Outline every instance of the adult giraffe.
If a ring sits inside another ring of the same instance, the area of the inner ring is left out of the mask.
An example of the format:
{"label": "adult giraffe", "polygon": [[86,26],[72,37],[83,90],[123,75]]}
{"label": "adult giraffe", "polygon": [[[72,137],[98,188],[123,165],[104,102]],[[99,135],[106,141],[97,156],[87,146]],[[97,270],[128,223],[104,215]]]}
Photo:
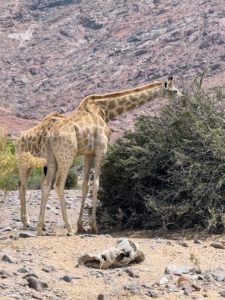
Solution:
{"label": "adult giraffe", "polygon": [[18,184],[18,188],[20,197],[21,213],[21,220],[24,226],[29,226],[30,222],[29,217],[26,206],[26,189],[28,180],[31,174],[35,167],[35,166],[31,160],[32,160],[31,156],[23,156],[23,154],[29,153],[35,158],[45,158],[46,150],[46,140],[49,129],[55,121],[66,116],[53,113],[44,118],[38,125],[32,128],[21,133],[20,137],[16,140],[16,154],[18,161],[17,165],[18,165],[19,180]]}
{"label": "adult giraffe", "polygon": [[67,215],[64,193],[64,187],[69,169],[75,157],[79,155],[84,155],[84,176],[82,188],[82,200],[79,218],[77,224],[78,228],[77,232],[83,232],[83,213],[85,200],[88,190],[88,182],[92,163],[95,157],[94,169],[92,214],[90,224],[93,233],[98,233],[96,218],[97,195],[99,187],[100,168],[107,151],[107,147],[111,132],[107,124],[114,117],[128,111],[141,106],[150,101],[157,98],[165,98],[172,100],[183,96],[174,85],[172,77],[169,77],[165,83],[156,82],[142,87],[120,92],[102,95],[92,95],[85,98],[80,104],[75,112],[69,116],[56,120],[48,130],[48,136],[46,140],[46,154],[45,158],[47,162],[42,184],[42,195],[40,213],[37,228],[37,234],[42,236],[42,229],[44,222],[44,217],[47,200],[53,183],[53,187],[57,193],[61,203],[63,218],[69,235],[73,234],[72,227]]}

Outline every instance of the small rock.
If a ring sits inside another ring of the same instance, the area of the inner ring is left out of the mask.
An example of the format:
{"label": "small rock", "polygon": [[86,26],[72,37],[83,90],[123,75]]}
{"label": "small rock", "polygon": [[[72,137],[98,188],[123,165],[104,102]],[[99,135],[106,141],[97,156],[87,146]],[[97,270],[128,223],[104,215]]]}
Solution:
{"label": "small rock", "polygon": [[186,286],[184,289],[184,295],[188,295],[193,292],[192,287],[190,286]]}
{"label": "small rock", "polygon": [[195,239],[194,242],[196,244],[202,244],[202,241],[201,241],[197,239]]}
{"label": "small rock", "polygon": [[15,235],[10,235],[9,238],[13,240],[18,240],[19,238],[19,236]]}
{"label": "small rock", "polygon": [[64,280],[66,282],[72,282],[73,277],[71,275],[67,274],[65,275],[64,276],[60,278],[60,280]]}
{"label": "small rock", "polygon": [[128,290],[132,293],[135,294],[139,293],[139,291],[140,285],[135,283],[131,283],[133,284],[129,284],[125,286],[124,285],[124,289]]}
{"label": "small rock", "polygon": [[95,272],[96,278],[104,277],[104,273],[100,271],[96,271],[98,272]]}
{"label": "small rock", "polygon": [[34,289],[38,291],[42,291],[45,289],[43,288],[48,288],[47,282],[46,284],[45,282],[40,280],[35,277],[31,277],[33,276],[29,277],[25,280],[27,280],[29,284],[29,287]]}
{"label": "small rock", "polygon": [[152,286],[148,284],[142,284],[141,286],[148,289],[152,289]]}
{"label": "small rock", "polygon": [[17,272],[20,273],[27,273],[28,272],[26,268],[22,267],[18,269]]}
{"label": "small rock", "polygon": [[34,293],[36,294],[32,293],[32,298],[40,300],[43,300],[43,297],[40,295],[36,293]]}
{"label": "small rock", "polygon": [[8,288],[8,285],[4,284],[5,283],[0,283],[0,289],[4,289]]}
{"label": "small rock", "polygon": [[169,281],[166,277],[162,277],[157,283],[157,285],[162,285],[169,282]]}
{"label": "small rock", "polygon": [[194,283],[192,283],[192,287],[197,291],[200,291],[201,289],[201,287]]}
{"label": "small rock", "polygon": [[159,238],[157,238],[156,241],[156,243],[163,243],[164,242],[163,239]]}
{"label": "small rock", "polygon": [[5,270],[0,270],[0,274],[1,276],[0,277],[3,278],[13,277],[14,276],[13,273],[10,272]]}
{"label": "small rock", "polygon": [[168,265],[170,266],[166,266],[165,271],[166,274],[170,274],[176,272],[177,270],[177,266],[175,265]]}
{"label": "small rock", "polygon": [[225,298],[225,289],[224,291],[220,291],[219,294],[223,297]]}
{"label": "small rock", "polygon": [[[56,236],[56,233],[54,232],[48,232],[47,231],[46,236]],[[68,236],[71,236],[69,235],[68,234],[67,232],[67,235]]]}
{"label": "small rock", "polygon": [[189,244],[188,246],[187,242],[182,241],[178,241],[179,244],[184,247],[189,247]]}
{"label": "small rock", "polygon": [[208,282],[213,282],[216,280],[214,278],[214,274],[210,273],[206,273],[204,274],[203,272],[204,276],[204,280]]}
{"label": "small rock", "polygon": [[220,274],[216,277],[216,281],[220,282],[225,280],[225,274]]}
{"label": "small rock", "polygon": [[110,295],[106,294],[99,294],[97,299],[100,300],[110,300]]}
{"label": "small rock", "polygon": [[72,276],[73,279],[81,279],[81,277],[79,276]]}
{"label": "small rock", "polygon": [[56,270],[54,266],[46,266],[42,268],[43,271],[48,273],[52,272],[56,272]]}
{"label": "small rock", "polygon": [[167,289],[171,292],[179,292],[180,290],[178,287],[173,285],[168,284],[167,283],[166,288],[169,288]]}
{"label": "small rock", "polygon": [[130,268],[126,270],[126,271],[130,277],[137,278],[141,277],[140,276],[138,271],[133,269],[134,268]]}
{"label": "small rock", "polygon": [[190,273],[190,272],[189,268],[188,268],[184,266],[180,266],[182,267],[177,267],[177,271],[181,273],[182,274],[186,274]]}
{"label": "small rock", "polygon": [[218,242],[213,242],[209,245],[215,248],[221,249],[225,249],[225,246],[222,244]]}
{"label": "small rock", "polygon": [[0,231],[0,233],[7,231],[13,231],[13,228],[9,227],[4,227],[6,228],[2,228]]}
{"label": "small rock", "polygon": [[34,273],[29,273],[25,275],[21,278],[25,279],[29,277],[34,277],[38,279],[38,276]]}
{"label": "small rock", "polygon": [[10,256],[8,255],[3,255],[2,260],[3,261],[11,263],[16,263],[16,260]]}
{"label": "small rock", "polygon": [[158,296],[157,292],[153,290],[149,290],[147,293],[147,295],[153,298],[157,298]]}
{"label": "small rock", "polygon": [[177,273],[177,274],[181,273],[182,274],[186,274],[190,273],[190,272],[189,268],[181,266],[181,267],[174,265],[170,265],[165,268],[165,273],[168,274]]}
{"label": "small rock", "polygon": [[93,237],[94,238],[99,236],[95,234],[82,234],[78,236],[81,238],[88,237]]}
{"label": "small rock", "polygon": [[19,235],[19,238],[27,238],[36,237],[37,239],[37,236],[33,234],[25,232],[21,232]]}
{"label": "small rock", "polygon": [[201,273],[200,269],[196,268],[192,268],[191,270],[190,268],[190,272],[194,274],[200,274]]}

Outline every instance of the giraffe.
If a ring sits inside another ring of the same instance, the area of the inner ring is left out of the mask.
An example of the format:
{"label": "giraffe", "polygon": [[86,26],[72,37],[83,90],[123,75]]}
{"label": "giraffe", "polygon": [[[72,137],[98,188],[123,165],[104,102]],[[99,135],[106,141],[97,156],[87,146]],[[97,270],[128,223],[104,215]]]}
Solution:
{"label": "giraffe", "polygon": [[[16,140],[16,155],[18,159],[18,171],[19,177],[18,188],[20,197],[21,213],[21,220],[24,226],[29,226],[30,222],[26,207],[26,188],[28,180],[34,168],[29,162],[23,163],[19,163],[21,159],[21,155],[25,153],[30,153],[33,157],[40,158],[45,158],[45,150],[47,134],[47,131],[52,124],[54,122],[58,119],[65,117],[56,113],[52,113],[44,118],[38,125],[32,128],[21,133],[20,137]],[[28,156],[24,159],[29,158]]]}
{"label": "giraffe", "polygon": [[100,169],[107,151],[107,147],[111,132],[107,124],[112,118],[141,106],[150,101],[157,98],[165,98],[173,100],[182,96],[178,89],[174,86],[172,76],[165,83],[157,82],[149,84],[145,86],[125,91],[102,95],[92,95],[85,98],[80,104],[75,112],[69,116],[55,121],[51,126],[48,132],[46,147],[46,171],[43,177],[42,188],[42,195],[40,211],[37,227],[37,235],[42,235],[42,229],[44,222],[44,217],[47,200],[50,192],[52,184],[60,200],[64,222],[68,232],[67,235],[73,235],[72,227],[67,215],[64,194],[64,187],[69,169],[75,157],[80,155],[84,155],[84,175],[82,187],[82,199],[79,217],[77,223],[77,233],[83,232],[83,215],[85,200],[88,190],[88,183],[92,164],[94,160],[94,176],[92,188],[92,211],[90,225],[93,233],[98,233],[98,229],[96,221],[96,215],[97,197],[99,186]]}

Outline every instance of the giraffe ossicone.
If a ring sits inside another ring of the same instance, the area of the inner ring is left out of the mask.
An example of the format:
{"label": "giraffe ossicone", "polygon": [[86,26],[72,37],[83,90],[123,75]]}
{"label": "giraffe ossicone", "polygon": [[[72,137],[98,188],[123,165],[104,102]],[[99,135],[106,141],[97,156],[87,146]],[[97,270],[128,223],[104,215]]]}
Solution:
{"label": "giraffe ossicone", "polygon": [[[38,126],[23,133],[17,142],[18,152],[30,152],[33,156],[37,155],[46,159],[45,171],[42,178],[42,194],[40,212],[37,228],[37,234],[42,236],[42,229],[44,222],[44,217],[47,200],[51,190],[52,184],[60,200],[63,218],[69,235],[73,235],[73,230],[69,219],[67,213],[64,194],[64,187],[69,169],[75,157],[80,155],[84,155],[84,175],[82,187],[82,199],[80,213],[77,224],[77,232],[83,232],[83,214],[85,201],[88,190],[88,183],[92,164],[94,161],[94,177],[92,187],[92,211],[90,225],[93,233],[98,233],[98,229],[96,221],[97,196],[99,187],[100,170],[107,151],[107,147],[111,132],[107,124],[112,118],[141,106],[157,98],[164,98],[173,100],[182,96],[178,89],[174,86],[172,77],[169,77],[167,82],[157,82],[151,83],[146,86],[119,92],[101,95],[91,95],[82,100],[75,112],[68,116],[62,116],[55,114],[46,117]],[[28,219],[25,200],[26,183],[32,170],[27,170],[24,173],[21,169],[20,174],[20,186],[19,186],[21,205],[21,219],[25,226]]]}

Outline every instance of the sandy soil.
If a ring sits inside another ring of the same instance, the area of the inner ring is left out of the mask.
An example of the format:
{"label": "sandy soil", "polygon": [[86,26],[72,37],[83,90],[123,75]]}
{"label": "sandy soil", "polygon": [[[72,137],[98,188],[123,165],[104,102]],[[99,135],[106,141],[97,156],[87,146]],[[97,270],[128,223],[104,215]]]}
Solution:
{"label": "sandy soil", "polygon": [[[75,235],[71,237],[66,237],[66,230],[63,225],[58,199],[52,191],[46,212],[46,226],[49,232],[54,232],[54,236],[46,236],[13,240],[23,229],[18,219],[20,215],[18,193],[13,191],[1,204],[0,226],[12,226],[13,231],[0,232],[0,259],[4,253],[16,258],[16,263],[8,263],[0,260],[0,266],[0,270],[15,272],[17,276],[1,279],[0,282],[9,286],[5,289],[0,289],[0,299],[34,299],[36,294],[37,299],[52,299],[75,300],[98,299],[98,294],[104,294],[105,299],[149,299],[146,288],[140,285],[146,284],[152,285],[165,276],[165,267],[169,265],[184,266],[191,268],[196,267],[194,263],[190,258],[194,257],[198,262],[202,272],[211,271],[218,274],[225,273],[225,250],[211,247],[210,242],[215,241],[225,242],[224,236],[210,236],[201,232],[184,231],[169,233],[158,231],[124,231],[108,230],[100,231],[99,236],[83,235]],[[133,269],[138,271],[140,278],[131,278],[128,273],[118,268],[114,269],[100,270],[77,266],[78,257],[85,253],[98,253],[115,246],[119,237],[126,237],[138,243],[144,252],[146,257],[144,262],[132,266]],[[225,282],[214,282],[197,281],[202,290],[195,291],[189,295],[182,295],[182,290],[171,293],[166,285],[155,285],[154,289],[158,294],[158,299],[205,299],[217,299],[222,297],[217,293],[225,288]],[[23,275],[16,271],[22,267],[34,272],[39,278],[47,283],[49,287],[48,291],[36,292],[24,285],[27,280],[21,279]],[[80,203],[80,191],[66,191],[68,212],[75,229]],[[28,207],[31,220],[34,227],[38,217],[40,192],[32,191],[29,197]],[[135,294],[123,288],[131,283],[137,283],[141,286]],[[73,279],[71,283],[59,279],[66,274],[79,277],[81,279]],[[173,274],[168,276],[170,284],[176,285],[179,276]],[[45,273],[41,268],[51,265],[55,267],[56,272]],[[201,240],[203,244],[195,244],[193,240],[197,238]],[[185,241],[188,247],[182,246],[178,241]],[[10,291],[14,293],[15,298],[9,295]],[[18,293],[22,294],[21,298],[17,297]],[[36,231],[26,231],[34,234]]]}

